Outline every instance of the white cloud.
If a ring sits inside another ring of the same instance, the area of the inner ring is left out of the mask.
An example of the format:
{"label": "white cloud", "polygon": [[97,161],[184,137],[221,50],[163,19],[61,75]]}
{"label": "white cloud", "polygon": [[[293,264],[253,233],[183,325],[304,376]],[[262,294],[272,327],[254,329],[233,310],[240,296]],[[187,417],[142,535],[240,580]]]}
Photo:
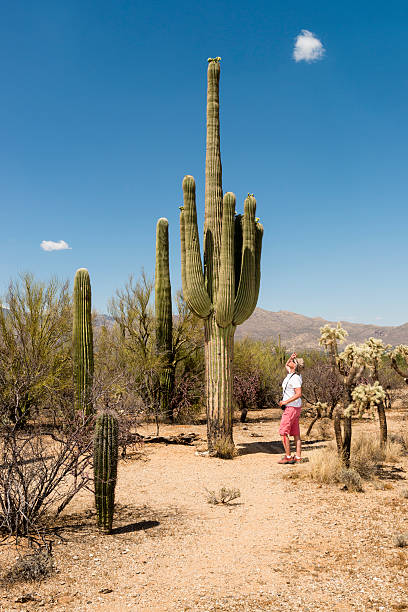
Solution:
{"label": "white cloud", "polygon": [[57,242],[53,241],[49,241],[43,240],[41,243],[41,248],[45,251],[49,251],[62,250],[71,249],[71,247],[63,240],[61,240]]}
{"label": "white cloud", "polygon": [[296,37],[296,41],[294,47],[293,56],[296,62],[302,61],[311,62],[321,59],[325,52],[325,50],[320,40],[315,37],[313,33],[307,30],[303,29],[300,34]]}

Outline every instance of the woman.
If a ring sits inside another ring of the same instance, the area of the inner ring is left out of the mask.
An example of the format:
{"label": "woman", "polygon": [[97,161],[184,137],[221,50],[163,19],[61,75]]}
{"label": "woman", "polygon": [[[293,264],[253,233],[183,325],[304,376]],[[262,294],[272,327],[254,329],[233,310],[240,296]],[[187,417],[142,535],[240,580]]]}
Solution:
{"label": "woman", "polygon": [[[299,372],[303,365],[303,359],[297,357],[297,353],[292,353],[285,365],[288,374],[282,383],[283,393],[283,397],[279,404],[284,410],[281,420],[279,431],[285,451],[285,454],[278,463],[283,464],[293,464],[301,461],[301,443],[299,421],[302,403],[301,397],[302,393],[302,378]],[[291,456],[289,436],[293,436],[296,446],[296,452],[295,456]]]}

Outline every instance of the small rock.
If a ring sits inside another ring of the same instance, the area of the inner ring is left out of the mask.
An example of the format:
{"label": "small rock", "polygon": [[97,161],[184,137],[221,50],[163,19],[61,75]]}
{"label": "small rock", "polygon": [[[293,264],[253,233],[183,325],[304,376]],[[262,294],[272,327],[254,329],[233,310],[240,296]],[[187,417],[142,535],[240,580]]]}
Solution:
{"label": "small rock", "polygon": [[113,591],[113,589],[109,588],[104,588],[100,590],[99,593],[104,594],[112,593]]}
{"label": "small rock", "polygon": [[36,601],[32,594],[28,593],[27,594],[23,594],[23,595],[15,599],[15,602],[18,603],[24,603],[32,601]]}

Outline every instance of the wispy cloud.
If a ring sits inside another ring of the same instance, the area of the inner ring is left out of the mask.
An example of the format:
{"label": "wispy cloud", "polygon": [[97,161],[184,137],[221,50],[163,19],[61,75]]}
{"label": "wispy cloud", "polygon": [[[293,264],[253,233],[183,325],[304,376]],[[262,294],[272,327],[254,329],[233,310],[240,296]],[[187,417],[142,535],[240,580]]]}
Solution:
{"label": "wispy cloud", "polygon": [[300,34],[296,38],[293,54],[293,57],[296,62],[302,61],[311,62],[319,60],[324,56],[325,50],[320,40],[310,31],[303,29]]}
{"label": "wispy cloud", "polygon": [[71,247],[63,240],[61,240],[57,242],[53,241],[49,241],[43,240],[41,243],[41,248],[45,251],[49,251],[62,250],[71,249]]}

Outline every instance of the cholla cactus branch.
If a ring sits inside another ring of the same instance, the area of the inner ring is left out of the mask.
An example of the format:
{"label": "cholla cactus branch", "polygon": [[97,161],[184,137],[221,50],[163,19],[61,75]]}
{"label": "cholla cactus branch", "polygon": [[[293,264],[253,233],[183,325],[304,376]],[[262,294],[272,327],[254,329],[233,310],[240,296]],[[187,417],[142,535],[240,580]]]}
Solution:
{"label": "cholla cactus branch", "polygon": [[402,360],[408,365],[408,345],[397,345],[394,349],[390,354],[391,364],[392,367],[397,374],[403,378],[405,383],[408,384],[408,372],[404,372],[401,368],[398,362]]}
{"label": "cholla cactus branch", "polygon": [[336,327],[332,328],[328,323],[324,327],[320,328],[320,334],[319,345],[331,351],[334,351],[337,356],[337,343],[343,343],[348,335],[348,333],[345,329],[341,327],[341,323],[339,321]]}
{"label": "cholla cactus branch", "polygon": [[380,403],[384,402],[386,398],[385,391],[378,381],[375,381],[373,385],[367,384],[361,384],[355,387],[351,394],[353,401],[345,410],[345,414],[348,416],[355,415],[362,417],[365,412],[369,410],[374,417],[374,412]]}

